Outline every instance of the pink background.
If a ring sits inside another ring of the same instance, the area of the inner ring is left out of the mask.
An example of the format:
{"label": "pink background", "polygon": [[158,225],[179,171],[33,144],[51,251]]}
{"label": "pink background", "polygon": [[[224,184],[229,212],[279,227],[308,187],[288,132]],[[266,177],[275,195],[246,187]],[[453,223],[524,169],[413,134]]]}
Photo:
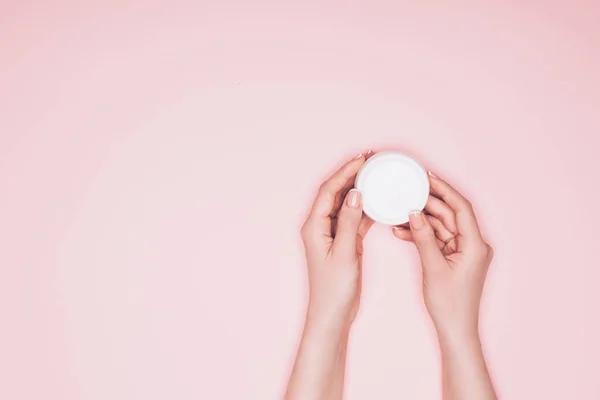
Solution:
{"label": "pink background", "polygon": [[[283,391],[303,320],[307,286],[298,229],[320,180],[344,159],[369,148],[404,148],[472,198],[488,239],[497,250],[484,298],[482,329],[491,371],[503,399],[600,399],[600,300],[598,150],[600,143],[600,6],[595,2],[442,3],[365,1],[361,3],[201,2],[43,1],[36,4],[16,0],[0,2],[0,399],[66,399],[276,399]],[[366,242],[364,298],[351,338],[347,382],[347,399],[437,399],[439,395],[437,347],[421,302],[418,267],[412,246],[395,240],[387,227],[375,226]]]}

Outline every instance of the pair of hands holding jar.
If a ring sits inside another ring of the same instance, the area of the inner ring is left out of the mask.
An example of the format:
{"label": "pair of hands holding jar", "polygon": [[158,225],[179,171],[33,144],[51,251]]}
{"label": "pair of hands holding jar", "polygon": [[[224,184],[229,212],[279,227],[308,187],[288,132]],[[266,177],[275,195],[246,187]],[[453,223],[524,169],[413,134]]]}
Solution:
{"label": "pair of hands holding jar", "polygon": [[[391,228],[397,238],[414,243],[419,253],[422,267],[424,301],[437,332],[442,356],[442,383],[444,399],[496,399],[481,348],[478,327],[480,301],[488,268],[493,256],[492,248],[482,237],[471,203],[448,183],[429,171],[430,194],[424,210],[412,212],[409,216],[409,227],[400,226]],[[287,399],[342,399],[348,333],[357,313],[360,304],[363,239],[374,222],[362,212],[362,197],[360,192],[352,188],[359,169],[373,153],[359,155],[344,165],[321,185],[309,215],[301,230],[306,253],[310,292],[304,331],[286,394]]]}

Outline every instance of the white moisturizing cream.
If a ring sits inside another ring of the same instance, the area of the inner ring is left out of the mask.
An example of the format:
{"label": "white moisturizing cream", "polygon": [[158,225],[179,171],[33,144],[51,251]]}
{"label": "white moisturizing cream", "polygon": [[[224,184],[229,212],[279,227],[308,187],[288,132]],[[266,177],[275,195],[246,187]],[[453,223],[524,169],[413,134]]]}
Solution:
{"label": "white moisturizing cream", "polygon": [[423,167],[413,159],[399,152],[380,152],[369,158],[361,168],[356,178],[355,187],[361,191],[363,199],[363,210],[369,217],[378,222],[389,225],[399,225],[408,222],[408,216],[410,212],[424,209],[429,193],[429,181],[427,173]]}

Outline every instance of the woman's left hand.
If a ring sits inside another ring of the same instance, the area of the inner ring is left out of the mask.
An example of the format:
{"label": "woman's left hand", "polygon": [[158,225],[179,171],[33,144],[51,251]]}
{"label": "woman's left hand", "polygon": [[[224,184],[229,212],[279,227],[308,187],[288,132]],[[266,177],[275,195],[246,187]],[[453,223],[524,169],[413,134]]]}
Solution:
{"label": "woman's left hand", "polygon": [[352,189],[357,172],[371,154],[370,152],[365,155],[361,154],[345,164],[329,179],[322,184],[308,217],[302,228],[302,236],[305,247],[310,289],[310,295],[307,322],[313,321],[328,324],[332,322],[349,327],[357,313],[360,299],[361,283],[362,240],[374,221],[362,213],[362,195],[358,190]]}

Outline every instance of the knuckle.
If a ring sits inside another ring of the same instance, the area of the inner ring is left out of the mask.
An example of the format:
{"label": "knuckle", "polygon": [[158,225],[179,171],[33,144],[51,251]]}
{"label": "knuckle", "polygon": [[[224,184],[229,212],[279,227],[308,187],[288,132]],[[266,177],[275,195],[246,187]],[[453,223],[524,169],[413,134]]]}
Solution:
{"label": "knuckle", "polygon": [[444,228],[448,227],[447,229],[455,232],[456,228],[454,227],[455,228],[451,228],[456,225],[456,221],[454,213],[451,213],[442,215],[440,219],[443,226],[439,228]]}
{"label": "knuckle", "polygon": [[443,212],[440,213],[440,219],[445,222],[450,221],[455,218],[455,214],[453,210],[449,209],[444,209]]}
{"label": "knuckle", "polygon": [[464,207],[467,211],[471,211],[473,210],[473,206],[472,202],[466,199],[464,199],[463,202]]}
{"label": "knuckle", "polygon": [[473,249],[473,254],[475,258],[480,259],[487,259],[489,255],[489,247],[486,243],[482,242],[475,245]]}
{"label": "knuckle", "polygon": [[318,189],[318,193],[321,194],[326,193],[328,190],[329,185],[328,182],[330,181],[325,181],[320,185]]}
{"label": "knuckle", "polygon": [[338,217],[337,222],[338,229],[346,229],[346,227],[353,224],[353,218],[351,218],[351,216],[344,214],[346,213],[341,213]]}
{"label": "knuckle", "polygon": [[302,226],[300,230],[300,233],[303,240],[304,238],[304,240],[309,237],[311,228],[309,220],[307,220]]}
{"label": "knuckle", "polygon": [[488,244],[486,244],[487,250],[487,258],[491,260],[494,256],[494,250],[492,246]]}
{"label": "knuckle", "polygon": [[421,237],[423,238],[415,238],[414,241],[417,246],[425,246],[429,244],[430,242],[429,238],[425,237]]}
{"label": "knuckle", "polygon": [[433,232],[429,229],[426,230],[420,234],[416,235],[414,235],[414,241],[416,245],[420,246],[427,245],[432,242],[433,239],[434,241]]}
{"label": "knuckle", "polygon": [[362,210],[360,209],[354,209],[345,204],[341,207],[341,208],[338,214],[338,219],[341,223],[341,221],[347,222],[348,221],[354,223],[362,218]]}

